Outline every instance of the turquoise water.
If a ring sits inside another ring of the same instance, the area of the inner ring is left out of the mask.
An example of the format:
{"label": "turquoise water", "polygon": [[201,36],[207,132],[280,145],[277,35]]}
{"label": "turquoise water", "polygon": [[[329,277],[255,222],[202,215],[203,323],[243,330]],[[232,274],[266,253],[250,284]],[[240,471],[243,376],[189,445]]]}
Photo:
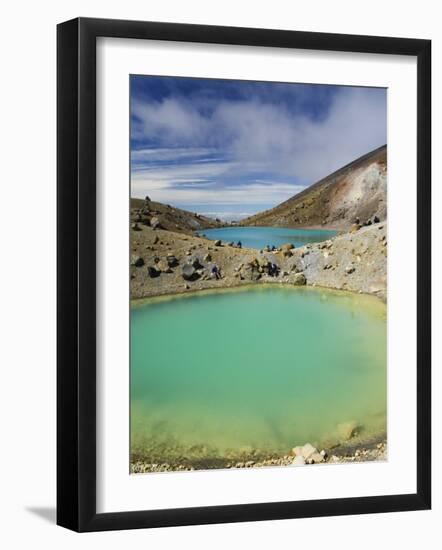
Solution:
{"label": "turquoise water", "polygon": [[199,232],[200,236],[204,234],[207,238],[214,240],[218,239],[229,242],[236,242],[241,241],[242,246],[251,248],[262,249],[267,245],[278,247],[283,244],[287,243],[291,243],[296,247],[302,246],[309,243],[324,241],[335,236],[338,232],[330,230],[298,229],[271,227],[235,227],[209,229]]}
{"label": "turquoise water", "polygon": [[366,437],[386,431],[386,306],[374,297],[320,290],[263,285],[256,287],[152,301],[144,305],[131,307],[131,431],[133,449],[168,441],[179,447],[199,445],[216,448],[220,455],[229,450],[239,450],[247,446],[279,452],[306,442],[320,444],[340,439],[338,424],[354,421],[361,425],[361,435]]}

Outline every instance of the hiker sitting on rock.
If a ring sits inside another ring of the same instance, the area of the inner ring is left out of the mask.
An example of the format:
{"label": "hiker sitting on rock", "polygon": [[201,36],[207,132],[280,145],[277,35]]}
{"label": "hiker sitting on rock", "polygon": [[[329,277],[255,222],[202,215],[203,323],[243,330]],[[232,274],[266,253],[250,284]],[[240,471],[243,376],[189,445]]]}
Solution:
{"label": "hiker sitting on rock", "polygon": [[221,276],[219,272],[219,270],[216,264],[212,266],[211,274],[212,278],[219,279],[221,278]]}

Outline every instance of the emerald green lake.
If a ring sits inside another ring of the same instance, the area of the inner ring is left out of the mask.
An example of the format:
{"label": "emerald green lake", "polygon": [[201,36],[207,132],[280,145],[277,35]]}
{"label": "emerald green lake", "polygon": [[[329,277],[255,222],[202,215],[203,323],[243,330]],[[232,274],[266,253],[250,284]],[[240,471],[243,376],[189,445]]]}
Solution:
{"label": "emerald green lake", "polygon": [[314,289],[263,285],[230,291],[221,291],[152,300],[131,308],[131,449],[160,449],[162,445],[183,449],[195,446],[214,449],[220,454],[249,447],[284,452],[296,445],[310,442],[318,445],[340,438],[339,424],[355,420],[361,427],[360,436],[369,437],[386,431],[386,307],[380,300],[367,296]]}

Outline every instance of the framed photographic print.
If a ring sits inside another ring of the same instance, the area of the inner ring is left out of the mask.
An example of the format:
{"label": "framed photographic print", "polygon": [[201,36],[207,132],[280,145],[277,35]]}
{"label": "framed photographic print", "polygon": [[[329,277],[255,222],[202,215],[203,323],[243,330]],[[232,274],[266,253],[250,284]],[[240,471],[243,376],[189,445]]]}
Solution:
{"label": "framed photographic print", "polygon": [[430,135],[430,42],[426,40],[80,18],[58,25],[58,524],[77,531],[91,531],[427,509],[430,505]]}

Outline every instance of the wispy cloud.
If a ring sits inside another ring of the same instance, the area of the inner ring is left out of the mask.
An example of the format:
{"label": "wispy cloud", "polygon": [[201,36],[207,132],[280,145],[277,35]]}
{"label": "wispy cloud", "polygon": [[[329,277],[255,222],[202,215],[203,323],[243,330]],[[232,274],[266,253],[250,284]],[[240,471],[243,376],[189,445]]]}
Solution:
{"label": "wispy cloud", "polygon": [[215,149],[205,148],[179,147],[170,148],[150,147],[151,148],[136,149],[131,151],[131,160],[134,165],[138,164],[153,163],[157,162],[187,160],[191,159],[197,162],[204,159],[209,155],[213,155],[216,151]]}
{"label": "wispy cloud", "polygon": [[189,205],[206,204],[240,204],[245,205],[249,202],[264,206],[274,202],[276,204],[301,191],[303,186],[283,182],[251,183],[247,182],[227,183],[221,176],[227,171],[232,170],[232,166],[224,164],[205,166],[200,166],[200,170],[195,166],[185,166],[135,172],[132,176],[132,196],[139,197],[149,194],[158,201],[185,207]]}

